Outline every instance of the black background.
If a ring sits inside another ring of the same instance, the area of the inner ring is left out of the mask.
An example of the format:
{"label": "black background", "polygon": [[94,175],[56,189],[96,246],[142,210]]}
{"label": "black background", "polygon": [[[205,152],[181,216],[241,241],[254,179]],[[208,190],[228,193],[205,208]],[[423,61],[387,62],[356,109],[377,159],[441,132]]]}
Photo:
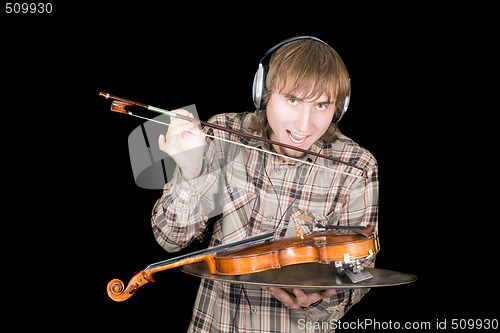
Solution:
{"label": "black background", "polygon": [[[409,285],[374,289],[344,317],[343,322],[360,320],[430,322],[434,329],[437,321],[476,318],[498,318],[497,256],[495,197],[496,162],[490,144],[496,132],[486,130],[489,122],[475,117],[482,95],[486,40],[482,39],[489,30],[485,9],[438,9],[424,6],[348,7],[310,2],[296,6],[290,3],[270,8],[266,5],[173,4],[160,6],[150,3],[83,5],[54,2],[54,12],[47,15],[7,15],[2,12],[2,71],[4,110],[5,189],[10,194],[5,211],[12,210],[17,218],[6,225],[6,249],[19,278],[13,285],[12,310],[41,314],[38,326],[68,325],[64,318],[71,318],[71,326],[123,329],[140,326],[156,331],[173,324],[180,331],[187,330],[199,280],[176,269],[154,275],[157,283],[146,285],[127,301],[119,304],[109,299],[104,288],[115,277],[127,283],[134,273],[154,262],[173,257],[156,244],[150,226],[150,210],[162,191],[142,189],[135,185],[129,161],[127,137],[141,122],[136,119],[108,111],[110,103],[97,95],[102,91],[169,110],[195,103],[201,120],[222,112],[253,111],[250,88],[259,59],[271,46],[294,35],[312,35],[327,41],[342,57],[352,78],[352,96],[349,110],[339,126],[344,133],[371,151],[380,164],[380,237],[382,249],[377,258],[377,267],[416,274],[419,280]],[[201,243],[174,255],[199,249]]]}

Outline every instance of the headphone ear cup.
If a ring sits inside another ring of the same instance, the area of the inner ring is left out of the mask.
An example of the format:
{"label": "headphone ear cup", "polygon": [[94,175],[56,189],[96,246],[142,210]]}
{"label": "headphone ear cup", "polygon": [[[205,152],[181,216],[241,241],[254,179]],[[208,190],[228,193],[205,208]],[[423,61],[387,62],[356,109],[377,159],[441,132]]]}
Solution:
{"label": "headphone ear cup", "polygon": [[348,108],[350,100],[350,92],[349,94],[345,99],[343,108],[342,117],[345,114]]}
{"label": "headphone ear cup", "polygon": [[258,111],[261,107],[262,102],[262,98],[265,88],[266,66],[264,66],[260,63],[259,62],[259,67],[254,77],[253,85],[252,89],[253,99],[254,104]]}
{"label": "headphone ear cup", "polygon": [[348,108],[350,100],[350,92],[349,94],[345,99],[342,106],[340,108],[336,108],[336,113],[337,115],[337,110],[341,110],[340,114],[337,118],[336,114],[331,122],[337,123],[340,121],[345,114]]}

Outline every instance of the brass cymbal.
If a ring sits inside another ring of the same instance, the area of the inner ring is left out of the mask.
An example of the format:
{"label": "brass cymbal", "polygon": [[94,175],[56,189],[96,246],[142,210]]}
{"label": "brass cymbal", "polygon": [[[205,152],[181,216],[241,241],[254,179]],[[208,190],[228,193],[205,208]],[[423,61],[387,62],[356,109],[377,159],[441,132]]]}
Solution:
{"label": "brass cymbal", "polygon": [[411,274],[376,268],[365,268],[373,277],[369,279],[355,283],[351,282],[347,276],[342,276],[337,273],[334,265],[330,264],[311,263],[286,266],[278,269],[272,269],[265,271],[256,273],[240,275],[225,275],[209,274],[207,265],[203,262],[199,262],[183,266],[181,270],[186,273],[195,276],[220,281],[238,284],[243,284],[259,286],[286,288],[294,288],[307,289],[309,293],[325,289],[358,288],[368,288],[401,285],[411,283],[417,280],[416,276]]}

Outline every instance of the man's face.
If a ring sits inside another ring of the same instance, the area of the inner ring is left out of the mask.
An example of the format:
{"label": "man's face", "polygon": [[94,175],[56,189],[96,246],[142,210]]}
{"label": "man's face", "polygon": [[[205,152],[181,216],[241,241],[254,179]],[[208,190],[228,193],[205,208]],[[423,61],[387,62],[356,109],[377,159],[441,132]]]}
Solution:
{"label": "man's face", "polygon": [[[330,125],[334,115],[335,107],[334,103],[329,101],[325,94],[316,99],[311,99],[305,100],[289,94],[281,94],[273,92],[267,104],[267,118],[272,131],[270,139],[276,141],[298,147],[306,150],[323,135]],[[274,149],[278,152],[290,157],[301,157],[305,154],[291,149],[275,146]]]}

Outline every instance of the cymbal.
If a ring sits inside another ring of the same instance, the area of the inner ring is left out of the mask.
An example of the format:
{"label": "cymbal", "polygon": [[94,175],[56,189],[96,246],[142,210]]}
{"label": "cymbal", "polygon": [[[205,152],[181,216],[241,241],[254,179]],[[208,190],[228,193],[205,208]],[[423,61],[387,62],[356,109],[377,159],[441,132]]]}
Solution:
{"label": "cymbal", "polygon": [[342,276],[337,273],[334,265],[330,264],[310,263],[285,266],[278,269],[272,269],[256,273],[240,275],[224,275],[210,274],[207,265],[203,262],[185,265],[181,269],[184,273],[203,278],[231,283],[249,285],[285,288],[295,288],[306,289],[309,293],[327,289],[338,289],[367,288],[391,286],[406,284],[411,283],[417,280],[416,276],[411,274],[376,268],[365,268],[373,277],[370,279],[354,283],[346,276]]}

